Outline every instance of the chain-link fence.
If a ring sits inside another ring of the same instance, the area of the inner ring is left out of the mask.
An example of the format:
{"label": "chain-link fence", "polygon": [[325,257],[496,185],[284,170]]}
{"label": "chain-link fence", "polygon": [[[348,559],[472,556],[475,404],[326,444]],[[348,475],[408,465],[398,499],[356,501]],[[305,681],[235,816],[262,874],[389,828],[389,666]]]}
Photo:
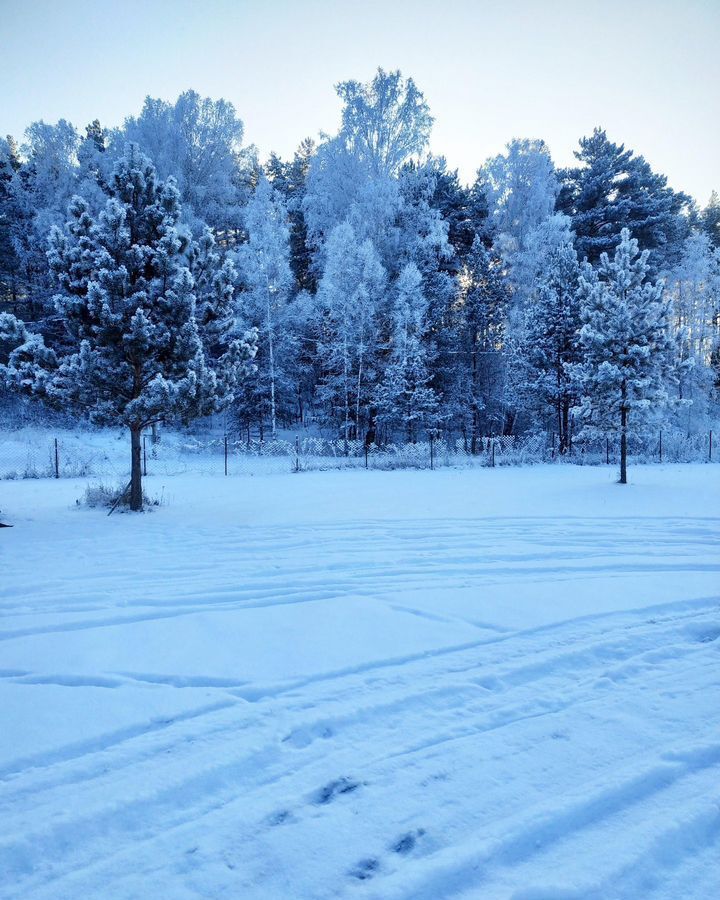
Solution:
{"label": "chain-link fence", "polygon": [[[619,451],[617,438],[604,437],[575,443],[569,452],[560,456],[555,435],[544,433],[521,437],[509,436],[484,437],[476,441],[474,453],[463,439],[435,439],[416,442],[366,446],[363,442],[308,437],[266,441],[243,441],[225,437],[194,437],[165,432],[157,443],[147,434],[143,440],[143,471],[150,475],[202,474],[207,475],[254,475],[336,469],[431,469],[449,467],[485,467],[560,462],[595,465],[618,463]],[[129,470],[129,440],[126,432],[59,432],[57,438],[39,430],[29,435],[25,431],[0,433],[0,479],[99,476],[126,478]],[[630,463],[673,462],[718,462],[720,454],[711,432],[689,436],[676,430],[664,430],[650,435],[630,436],[628,449]]]}

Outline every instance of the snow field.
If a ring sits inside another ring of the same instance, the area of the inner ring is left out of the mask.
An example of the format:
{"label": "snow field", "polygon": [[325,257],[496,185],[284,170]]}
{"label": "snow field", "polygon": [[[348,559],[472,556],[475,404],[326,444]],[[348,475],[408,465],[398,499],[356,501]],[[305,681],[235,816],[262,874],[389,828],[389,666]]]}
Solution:
{"label": "snow field", "polygon": [[74,508],[84,481],[24,481],[1,485],[3,517],[16,527],[0,531],[0,706],[4,726],[0,731],[0,895],[5,898],[231,898],[513,898],[519,900],[639,898],[709,900],[720,892],[720,531],[718,478],[709,466],[634,468],[627,488],[613,484],[614,472],[596,468],[550,467],[472,471],[311,473],[226,480],[186,476],[147,480],[151,494],[163,487],[169,504],[140,517]]}

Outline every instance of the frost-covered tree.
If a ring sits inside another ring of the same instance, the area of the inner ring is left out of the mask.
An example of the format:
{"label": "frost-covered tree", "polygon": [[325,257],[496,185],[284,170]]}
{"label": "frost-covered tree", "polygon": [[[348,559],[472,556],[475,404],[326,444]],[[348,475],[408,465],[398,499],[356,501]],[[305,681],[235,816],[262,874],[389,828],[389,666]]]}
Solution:
{"label": "frost-covered tree", "polygon": [[41,121],[33,123],[25,132],[26,140],[21,149],[22,164],[13,177],[12,186],[13,201],[12,242],[18,265],[18,281],[26,316],[36,322],[42,330],[53,325],[46,320],[52,315],[52,280],[49,273],[46,253],[47,239],[50,229],[64,221],[69,201],[76,190],[76,170],[79,136],[71,123],[61,119],[55,126]]}
{"label": "frost-covered tree", "polygon": [[542,140],[515,139],[507,145],[506,152],[487,161],[478,174],[489,205],[490,225],[499,239],[499,249],[509,256],[524,249],[530,233],[553,212],[559,189],[555,168],[546,145]]}
{"label": "frost-covered tree", "polygon": [[308,174],[311,161],[315,153],[315,142],[307,137],[297,149],[291,162],[285,163],[273,153],[266,167],[267,175],[276,191],[283,197],[287,208],[290,237],[290,263],[296,283],[303,290],[315,290],[318,284],[311,271],[311,255],[308,243],[308,231],[303,208],[303,202],[306,195]]}
{"label": "frost-covered tree", "polygon": [[489,431],[496,431],[501,428],[505,403],[503,396],[504,377],[503,353],[507,312],[510,299],[509,287],[502,275],[502,264],[499,258],[487,251],[480,236],[476,236],[471,251],[467,256],[461,278],[462,289],[453,325],[457,338],[455,353],[456,364],[452,410],[472,453],[478,452],[480,438]]}
{"label": "frost-covered tree", "polygon": [[16,346],[2,372],[10,383],[64,408],[73,407],[98,424],[125,425],[131,436],[131,479],[129,497],[131,510],[142,510],[141,461],[141,437],[143,429],[156,422],[170,418],[188,419],[211,412],[230,396],[254,350],[252,339],[229,342],[221,356],[212,360],[204,348],[196,316],[196,285],[188,265],[189,238],[178,225],[181,213],[178,191],[172,181],[160,182],[151,163],[134,144],[129,146],[113,171],[112,196],[96,220],[90,215],[87,203],[78,196],[72,200],[68,224],[51,232],[48,258],[58,291],[53,300],[66,332],[63,341],[52,347],[17,323]]}
{"label": "frost-covered tree", "polygon": [[198,239],[190,244],[187,254],[187,265],[193,278],[196,301],[195,308],[195,317],[205,351],[212,361],[219,360],[226,351],[228,339],[241,337],[236,321],[237,306],[235,294],[237,271],[228,254],[220,248],[210,228],[206,227]]}
{"label": "frost-covered tree", "polygon": [[526,365],[527,389],[543,411],[549,407],[552,411],[559,440],[559,451],[562,455],[569,450],[571,442],[571,412],[576,396],[571,375],[572,367],[580,362],[580,305],[579,288],[580,266],[569,234],[568,239],[549,253],[544,271],[540,274],[532,306],[526,310],[524,360]]}
{"label": "frost-covered tree", "polygon": [[379,348],[379,328],[382,315],[381,302],[384,298],[386,275],[378,254],[369,239],[359,245],[353,227],[345,222],[334,229],[328,240],[327,263],[318,290],[319,313],[321,320],[317,351],[322,373],[318,390],[319,399],[326,405],[330,419],[339,425],[339,432],[345,441],[358,436],[363,426],[371,426],[370,398],[377,381]]}
{"label": "frost-covered tree", "polygon": [[104,205],[110,192],[110,185],[115,159],[110,150],[110,134],[96,119],[86,126],[85,135],[79,144],[77,154],[78,161],[77,184],[77,193],[85,198],[94,214]]}
{"label": "frost-covered tree", "polygon": [[481,181],[477,181],[470,188],[461,184],[457,170],[452,171],[448,169],[446,161],[443,157],[431,157],[424,167],[433,173],[434,181],[434,188],[430,201],[431,206],[439,212],[443,220],[447,225],[447,239],[454,252],[448,266],[456,273],[460,270],[465,258],[470,252],[477,234],[487,239],[489,230],[488,218],[489,214],[488,202]]}
{"label": "frost-covered tree", "polygon": [[422,277],[417,267],[409,262],[402,270],[398,279],[392,317],[392,348],[383,378],[375,391],[375,401],[378,411],[378,422],[390,430],[401,429],[406,439],[414,444],[423,428],[427,430],[436,427],[438,420],[438,398],[430,385],[429,350],[427,340],[427,303],[422,290]]}
{"label": "frost-covered tree", "polygon": [[545,142],[536,140],[514,140],[508,144],[506,152],[488,161],[477,174],[488,200],[490,213],[489,224],[493,237],[493,248],[502,258],[512,292],[512,301],[509,307],[504,350],[503,394],[505,402],[504,433],[512,433],[523,405],[522,377],[525,315],[532,302],[537,273],[543,268],[543,259],[553,235],[545,228],[554,208],[559,188],[554,165]]}
{"label": "frost-covered tree", "polygon": [[395,175],[408,159],[423,152],[427,145],[433,120],[423,95],[411,78],[404,79],[400,71],[385,72],[380,67],[372,81],[366,84],[351,80],[337,85],[337,93],[344,103],[340,136],[357,158],[367,163],[375,174]]}
{"label": "frost-covered tree", "polygon": [[561,172],[563,187],[558,200],[558,210],[570,216],[576,237],[576,248],[581,259],[586,258],[594,265],[598,263],[603,252],[611,253],[617,245],[623,228],[628,228],[641,247],[650,251],[648,262],[650,274],[665,271],[676,262],[687,228],[683,212],[690,198],[669,188],[665,177],[654,172],[642,156],[635,156],[633,151],[610,141],[604,130],[597,128],[591,136],[580,139],[580,149],[574,153],[581,165]]}
{"label": "frost-covered tree", "polygon": [[279,393],[289,394],[289,385],[285,374],[290,360],[286,358],[293,343],[287,316],[292,280],[290,265],[289,232],[287,221],[287,211],[281,197],[274,191],[266,177],[262,175],[253,197],[245,210],[245,225],[249,240],[239,248],[237,259],[244,290],[242,317],[257,329],[259,337],[257,362],[257,389],[256,400],[261,407],[268,406],[272,436],[276,436]]}
{"label": "frost-covered tree", "polygon": [[14,191],[14,179],[21,165],[16,146],[9,140],[0,139],[0,303],[9,303],[14,312],[18,312],[17,305],[19,298],[19,261],[14,247],[13,236],[17,222],[17,212]]}
{"label": "frost-covered tree", "polygon": [[658,408],[667,401],[667,380],[672,369],[674,344],[670,331],[671,319],[670,302],[663,294],[664,282],[647,280],[649,250],[638,251],[638,243],[624,228],[613,259],[603,252],[598,269],[586,264],[579,281],[581,326],[580,337],[583,354],[583,361],[572,368],[581,400],[578,411],[588,431],[612,432],[620,435],[620,484],[627,484],[627,442],[631,416],[640,421],[650,408]]}
{"label": "frost-covered tree", "polygon": [[328,238],[333,229],[344,222],[350,224],[359,242],[370,240],[386,263],[391,261],[396,251],[397,236],[395,222],[401,203],[397,178],[386,173],[375,173],[369,162],[361,157],[339,136],[322,142],[310,164],[307,181],[307,189],[302,208],[307,228],[307,241],[313,255],[311,271],[315,278],[320,277],[326,263]]}
{"label": "frost-covered tree", "polygon": [[161,178],[175,177],[186,219],[192,224],[194,233],[201,233],[204,224],[209,225],[220,239],[227,240],[240,228],[241,208],[244,198],[239,168],[243,160],[240,148],[243,135],[243,125],[232,104],[227,101],[200,97],[195,91],[185,91],[174,104],[147,97],[140,115],[128,118],[118,138],[122,145],[129,141],[134,142],[152,159]]}
{"label": "frost-covered tree", "polygon": [[717,192],[713,190],[707,205],[701,214],[701,225],[703,230],[716,248],[720,248],[720,198]]}
{"label": "frost-covered tree", "polygon": [[712,364],[720,348],[720,248],[714,246],[706,232],[696,232],[686,240],[679,265],[671,272],[667,280],[667,291],[672,301],[674,325],[676,337],[676,387],[683,424],[688,433],[709,426],[716,410],[715,385],[717,373]]}
{"label": "frost-covered tree", "polygon": [[325,264],[327,239],[333,228],[344,222],[350,222],[360,242],[371,240],[389,270],[396,250],[394,222],[401,204],[397,176],[404,164],[422,153],[427,146],[432,119],[422,94],[411,79],[404,79],[400,72],[385,72],[380,68],[372,81],[366,84],[350,81],[339,84],[336,89],[343,102],[342,123],[338,135],[324,140],[311,162],[303,208],[308,230],[308,242],[315,255],[315,271],[320,274]]}

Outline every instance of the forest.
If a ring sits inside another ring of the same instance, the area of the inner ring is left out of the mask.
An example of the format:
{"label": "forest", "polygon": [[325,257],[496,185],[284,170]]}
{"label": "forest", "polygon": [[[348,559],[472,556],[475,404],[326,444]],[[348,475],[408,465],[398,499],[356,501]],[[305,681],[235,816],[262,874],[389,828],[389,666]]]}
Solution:
{"label": "forest", "polygon": [[378,69],[371,81],[338,83],[342,112],[337,134],[303,139],[291,160],[272,154],[262,162],[255,147],[243,144],[243,123],[232,104],[186,91],[173,103],[148,97],[139,113],[112,130],[97,119],[80,130],[68,121],[31,123],[20,146],[10,137],[0,142],[0,371],[5,402],[18,391],[98,423],[129,426],[136,447],[143,429],[158,422],[182,422],[225,408],[234,431],[268,440],[282,428],[315,427],[329,436],[373,444],[441,435],[462,441],[471,453],[485,436],[554,432],[560,454],[590,434],[627,436],[662,423],[692,434],[717,422],[720,376],[720,200],[715,192],[704,207],[669,184],[642,156],[599,127],[578,141],[575,166],[558,169],[542,139],[511,139],[503,153],[481,162],[473,184],[464,184],[446,160],[427,151],[433,118],[422,92],[410,77]]}

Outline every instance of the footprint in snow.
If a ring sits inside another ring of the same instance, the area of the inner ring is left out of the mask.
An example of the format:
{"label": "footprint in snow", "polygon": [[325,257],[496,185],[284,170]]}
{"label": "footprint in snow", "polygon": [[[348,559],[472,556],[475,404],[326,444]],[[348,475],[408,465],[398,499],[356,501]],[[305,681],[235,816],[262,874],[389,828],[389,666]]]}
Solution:
{"label": "footprint in snow", "polygon": [[411,832],[408,832],[397,839],[391,844],[389,849],[393,852],[400,855],[408,855],[416,847],[418,839],[425,834],[425,830],[421,828]]}
{"label": "footprint in snow", "polygon": [[691,641],[701,643],[712,643],[720,637],[720,624],[715,622],[700,622],[698,623],[690,623],[686,625],[684,629],[685,633]]}
{"label": "footprint in snow", "polygon": [[301,749],[306,747],[319,738],[327,740],[335,735],[330,727],[320,727],[298,728],[291,732],[282,739],[282,742],[290,744],[295,747]]}
{"label": "footprint in snow", "polygon": [[316,805],[324,805],[333,801],[337,796],[350,793],[355,791],[361,786],[359,782],[353,780],[347,777],[342,777],[329,783],[318,790],[315,794],[312,802]]}
{"label": "footprint in snow", "polygon": [[292,820],[292,816],[289,810],[280,810],[268,816],[267,823],[271,826],[278,826],[286,823]]}
{"label": "footprint in snow", "polygon": [[354,868],[349,871],[350,876],[359,880],[369,880],[378,871],[380,863],[378,859],[373,857],[374,858],[367,858],[359,861]]}

